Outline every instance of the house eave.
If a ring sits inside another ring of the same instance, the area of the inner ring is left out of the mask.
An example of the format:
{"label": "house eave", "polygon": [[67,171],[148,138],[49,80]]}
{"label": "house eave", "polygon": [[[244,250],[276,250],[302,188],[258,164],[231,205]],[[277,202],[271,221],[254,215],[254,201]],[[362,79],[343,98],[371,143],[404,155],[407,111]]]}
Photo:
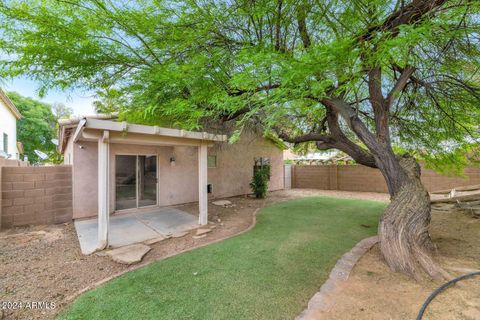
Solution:
{"label": "house eave", "polygon": [[86,119],[85,128],[92,129],[104,130],[128,133],[133,133],[178,138],[184,138],[204,141],[221,142],[227,141],[227,135],[216,134],[205,132],[200,132],[188,131],[180,129],[176,129],[153,126],[135,124],[131,124],[124,121],[122,122],[94,119]]}
{"label": "house eave", "polygon": [[198,132],[152,126],[133,124],[100,119],[90,118],[83,118],[83,119],[61,124],[59,139],[59,152],[63,153],[69,138],[74,139],[74,142],[81,141],[96,141],[100,133],[106,131],[112,132],[112,142],[117,143],[133,144],[168,145],[200,145],[202,142],[211,145],[216,142],[223,142],[227,141],[227,135],[216,134],[205,132]]}
{"label": "house eave", "polygon": [[18,121],[19,120],[23,117],[19,111],[13,103],[3,91],[3,90],[0,89],[0,100],[2,100],[10,111],[15,117]]}

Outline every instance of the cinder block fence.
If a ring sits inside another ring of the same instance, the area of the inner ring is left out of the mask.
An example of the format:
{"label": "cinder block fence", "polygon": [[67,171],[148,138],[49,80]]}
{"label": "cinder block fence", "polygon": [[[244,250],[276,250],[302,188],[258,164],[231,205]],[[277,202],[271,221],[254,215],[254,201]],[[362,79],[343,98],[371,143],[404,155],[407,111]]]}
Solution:
{"label": "cinder block fence", "polygon": [[[386,184],[382,175],[378,169],[374,169],[360,165],[291,165],[292,188],[308,188],[328,190],[354,191],[367,192],[388,192]],[[480,168],[476,167],[470,167],[465,169],[465,177],[447,176],[441,175],[431,170],[423,169],[421,178],[424,185],[428,191],[435,191],[449,189],[461,186],[480,184]]]}
{"label": "cinder block fence", "polygon": [[53,224],[71,221],[72,217],[72,179],[71,166],[53,166],[51,167],[1,167],[1,190],[0,188],[1,196],[0,224],[2,228],[10,228],[16,226],[48,224]]}
{"label": "cinder block fence", "polygon": [[[54,224],[72,221],[72,166],[30,167],[21,162],[5,161],[0,163],[0,225],[1,229],[27,225]],[[288,188],[290,178],[291,188],[309,188],[331,190],[375,192],[387,192],[387,187],[379,170],[357,165],[293,165],[285,168],[285,187]],[[430,170],[422,169],[422,180],[428,191],[443,190],[466,185],[480,184],[480,167],[471,167],[465,169],[465,177],[451,177],[438,174]]]}

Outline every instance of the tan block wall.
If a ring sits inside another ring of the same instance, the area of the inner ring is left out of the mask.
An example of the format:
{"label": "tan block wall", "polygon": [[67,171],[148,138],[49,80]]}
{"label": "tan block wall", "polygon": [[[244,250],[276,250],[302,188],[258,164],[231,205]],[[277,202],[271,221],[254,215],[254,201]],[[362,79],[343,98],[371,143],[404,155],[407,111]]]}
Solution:
{"label": "tan block wall", "polygon": [[0,228],[1,230],[2,222],[2,195],[1,197],[2,191],[2,168],[5,167],[25,167],[29,166],[29,163],[20,160],[0,158]]}
{"label": "tan block wall", "polygon": [[0,158],[0,167],[25,167],[29,165],[29,163],[24,161],[14,159],[10,159]]}
{"label": "tan block wall", "polygon": [[292,181],[292,188],[310,188],[317,189],[330,190],[336,188],[335,186],[331,186],[330,177],[330,172],[334,170],[333,166],[302,166],[292,165],[291,169]]}
{"label": "tan block wall", "polygon": [[357,191],[376,192],[387,193],[388,191],[386,184],[382,175],[378,169],[374,169],[367,167],[359,165],[345,165],[343,166],[338,166],[338,185],[336,190],[351,191]]}
{"label": "tan block wall", "polygon": [[[309,188],[329,190],[354,191],[367,192],[380,192],[384,193],[388,192],[386,184],[382,175],[378,169],[374,169],[360,165],[296,165],[292,167],[292,187],[297,188]],[[456,187],[476,184],[480,184],[480,168],[474,167],[465,168],[465,177],[454,177],[441,175],[431,170],[425,169],[422,170],[422,182],[428,191],[435,191],[449,189]]]}
{"label": "tan block wall", "polygon": [[71,221],[72,217],[72,187],[71,166],[55,166],[51,167],[1,167],[1,197],[2,201],[1,206],[1,228],[8,228],[17,226],[61,223]]}

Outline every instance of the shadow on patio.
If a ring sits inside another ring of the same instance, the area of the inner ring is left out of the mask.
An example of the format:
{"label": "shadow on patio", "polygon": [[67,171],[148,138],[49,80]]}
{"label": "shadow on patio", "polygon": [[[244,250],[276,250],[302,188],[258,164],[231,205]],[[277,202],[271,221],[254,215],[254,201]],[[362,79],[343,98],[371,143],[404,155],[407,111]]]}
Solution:
{"label": "shadow on patio", "polygon": [[[110,216],[109,245],[114,248],[142,242],[162,236],[165,237],[190,230],[198,227],[198,218],[191,214],[175,208],[168,207],[166,208],[156,208],[148,211],[136,212],[126,214]],[[98,219],[95,218],[86,220],[75,221],[75,227],[83,254],[89,254],[95,251],[98,245]]]}

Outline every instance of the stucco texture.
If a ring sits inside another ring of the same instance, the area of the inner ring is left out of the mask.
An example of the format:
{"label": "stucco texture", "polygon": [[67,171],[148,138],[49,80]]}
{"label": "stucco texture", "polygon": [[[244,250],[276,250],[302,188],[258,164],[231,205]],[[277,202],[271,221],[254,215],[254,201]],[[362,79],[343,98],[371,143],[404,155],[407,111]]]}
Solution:
{"label": "stucco texture", "polygon": [[[270,184],[270,191],[283,189],[283,152],[270,141],[252,134],[244,134],[236,144],[218,143],[208,149],[208,154],[217,156],[216,167],[208,169],[208,183],[212,185],[213,192],[209,195],[209,199],[234,196],[252,193],[249,186],[253,173],[254,159],[260,157],[269,158],[272,166]],[[115,155],[158,155],[158,206],[168,206],[198,201],[198,148],[183,146],[148,146],[111,143],[110,148],[109,174],[110,178],[110,212],[115,212]],[[73,165],[73,219],[96,216],[98,203],[98,150],[97,143],[91,142],[82,142],[72,143],[70,140],[65,153],[73,153],[69,158]],[[172,165],[170,161],[173,156],[176,164]]]}
{"label": "stucco texture", "polygon": [[0,150],[5,151],[3,149],[4,143],[3,139],[4,133],[8,135],[8,154],[10,154],[12,159],[18,159],[19,157],[17,147],[16,118],[14,115],[2,100],[0,98]]}

